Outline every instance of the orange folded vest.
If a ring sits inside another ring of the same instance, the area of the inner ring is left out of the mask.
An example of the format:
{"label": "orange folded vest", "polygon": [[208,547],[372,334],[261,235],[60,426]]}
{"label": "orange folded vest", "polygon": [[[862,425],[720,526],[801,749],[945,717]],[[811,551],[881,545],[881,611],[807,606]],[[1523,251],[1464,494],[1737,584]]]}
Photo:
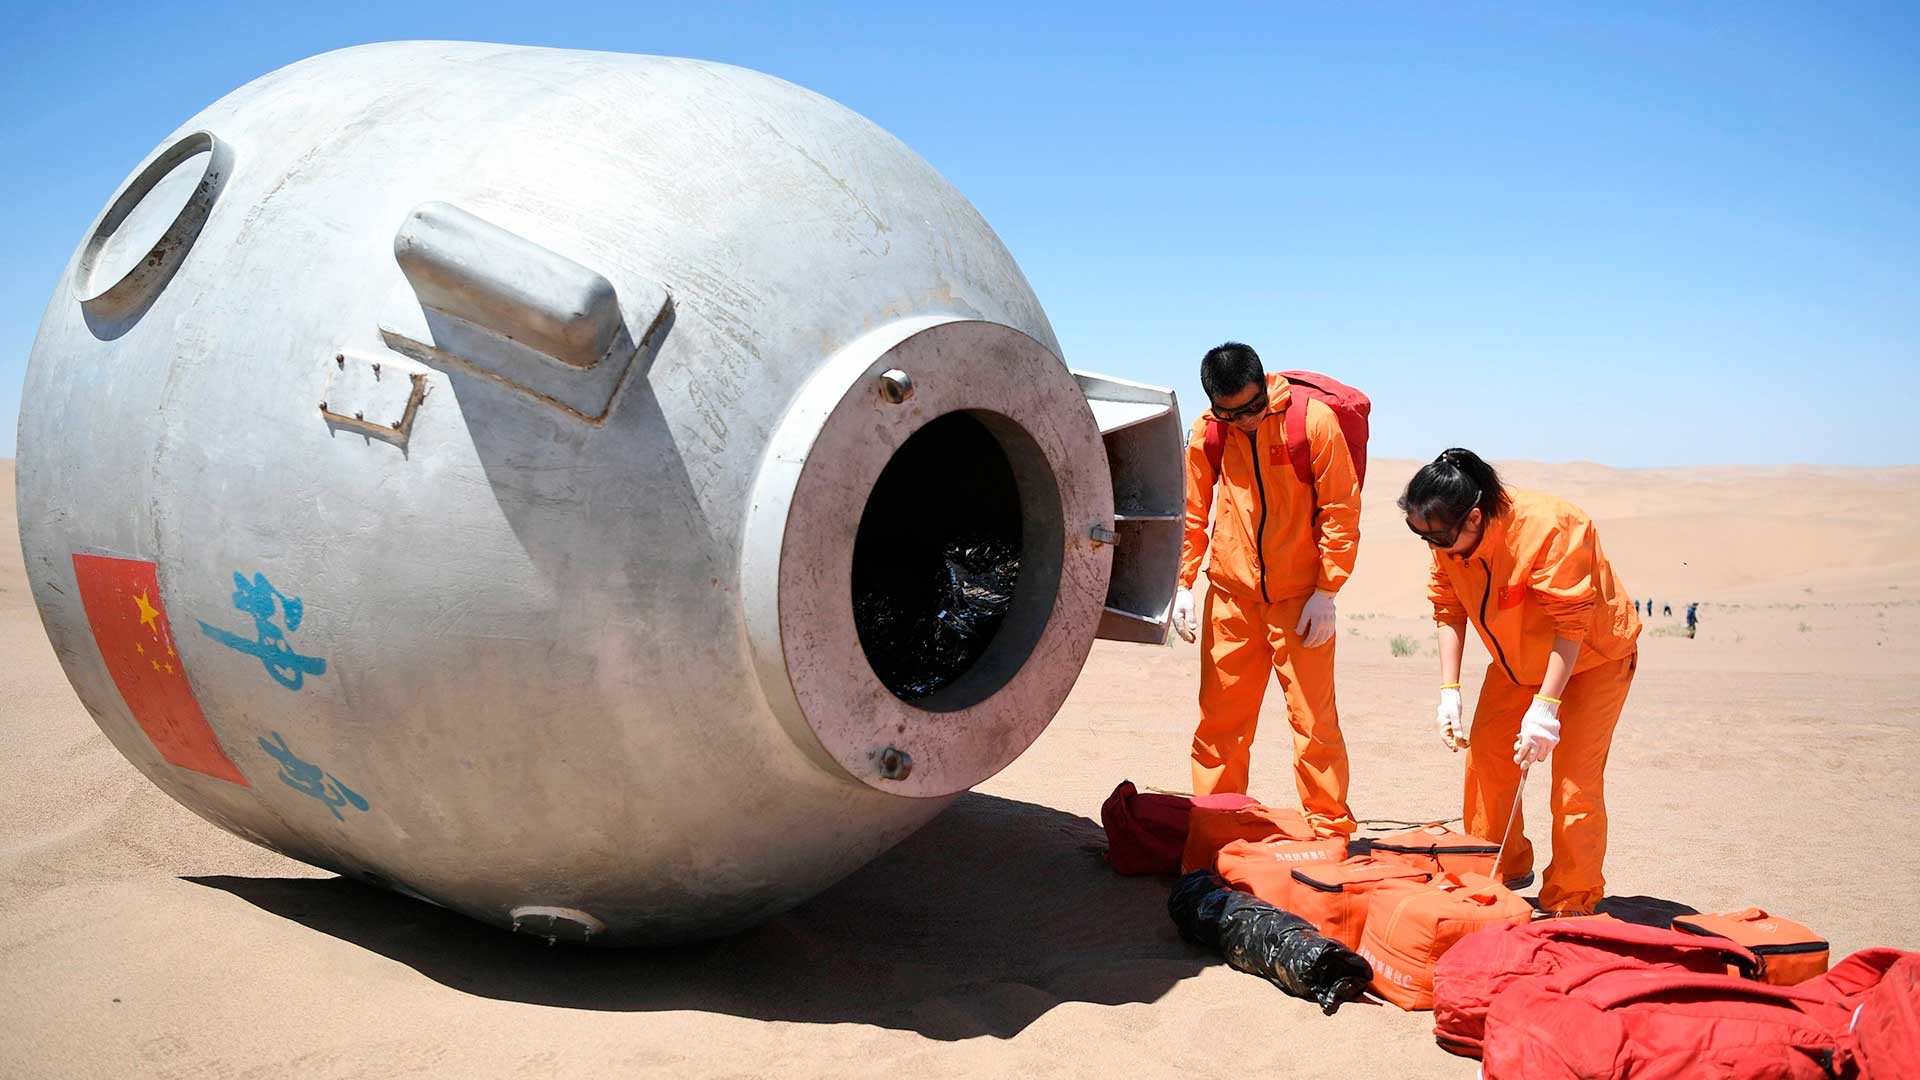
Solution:
{"label": "orange folded vest", "polygon": [[1393,861],[1434,873],[1469,873],[1493,877],[1500,849],[1498,844],[1461,833],[1437,823],[1380,837],[1372,840],[1372,855],[1382,861]]}
{"label": "orange folded vest", "polygon": [[[1757,907],[1734,912],[1680,916],[1673,919],[1671,928],[1688,933],[1725,938],[1745,947],[1758,956],[1761,962],[1759,981],[1775,985],[1794,985],[1827,973],[1830,959],[1829,944],[1804,925],[1772,915]],[[1729,968],[1729,974],[1741,974],[1735,969]]]}
{"label": "orange folded vest", "polygon": [[1258,804],[1224,804],[1215,796],[1195,797],[1182,859],[1182,874],[1214,867],[1221,848],[1235,840],[1262,842],[1280,840],[1311,840],[1316,837],[1301,811],[1268,807]]}
{"label": "orange folded vest", "polygon": [[1290,910],[1311,922],[1326,936],[1339,941],[1350,949],[1358,950],[1367,918],[1370,896],[1384,882],[1395,881],[1426,882],[1430,875],[1426,871],[1365,856],[1359,856],[1338,863],[1297,866],[1291,870]]}
{"label": "orange folded vest", "polygon": [[1408,1011],[1432,1009],[1433,966],[1458,940],[1486,926],[1530,922],[1533,909],[1525,899],[1484,875],[1448,873],[1424,882],[1404,880],[1381,881],[1371,892],[1359,953],[1374,969],[1372,992]]}
{"label": "orange folded vest", "polygon": [[1305,915],[1296,908],[1293,872],[1299,866],[1337,863],[1346,857],[1348,841],[1344,836],[1317,840],[1231,841],[1221,848],[1216,860],[1215,870],[1231,887],[1249,893],[1281,909]]}

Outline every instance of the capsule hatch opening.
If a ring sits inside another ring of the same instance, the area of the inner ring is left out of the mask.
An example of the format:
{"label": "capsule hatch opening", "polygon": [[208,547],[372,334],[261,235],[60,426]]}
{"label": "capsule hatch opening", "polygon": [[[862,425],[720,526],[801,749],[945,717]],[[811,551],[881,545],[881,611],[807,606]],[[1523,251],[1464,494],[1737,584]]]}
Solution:
{"label": "capsule hatch opening", "polygon": [[1063,531],[1057,482],[1043,452],[1025,430],[1005,415],[971,409],[938,416],[913,433],[888,462],[868,495],[856,536],[852,572],[853,617],[861,646],[876,677],[899,699],[932,712],[956,711],[984,701],[1009,682],[1030,656],[1050,619],[1060,582]]}

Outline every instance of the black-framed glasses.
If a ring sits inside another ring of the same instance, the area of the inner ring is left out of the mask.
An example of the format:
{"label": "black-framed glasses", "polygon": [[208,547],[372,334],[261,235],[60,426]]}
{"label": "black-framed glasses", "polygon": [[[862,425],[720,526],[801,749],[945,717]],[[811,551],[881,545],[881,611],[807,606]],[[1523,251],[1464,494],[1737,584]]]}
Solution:
{"label": "black-framed glasses", "polygon": [[1230,422],[1262,413],[1269,407],[1269,395],[1263,385],[1256,397],[1243,405],[1229,409],[1224,409],[1216,404],[1211,405],[1211,413],[1217,419],[1224,422]]}

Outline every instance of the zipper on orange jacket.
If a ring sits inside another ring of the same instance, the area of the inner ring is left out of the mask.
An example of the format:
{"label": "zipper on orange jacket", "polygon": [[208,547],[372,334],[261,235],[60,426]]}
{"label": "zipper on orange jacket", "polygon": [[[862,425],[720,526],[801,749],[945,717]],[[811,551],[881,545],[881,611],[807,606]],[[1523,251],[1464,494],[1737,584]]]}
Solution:
{"label": "zipper on orange jacket", "polygon": [[1262,480],[1256,429],[1248,433],[1253,464],[1255,487],[1260,503],[1260,514],[1256,540],[1255,558],[1262,600],[1269,603],[1265,576],[1264,536],[1268,515],[1268,507]]}
{"label": "zipper on orange jacket", "polygon": [[1519,681],[1506,658],[1495,633],[1487,619],[1487,605],[1491,595],[1493,579],[1490,566],[1485,558],[1478,559],[1487,574],[1487,582],[1480,607],[1481,624],[1511,682],[1519,686]]}

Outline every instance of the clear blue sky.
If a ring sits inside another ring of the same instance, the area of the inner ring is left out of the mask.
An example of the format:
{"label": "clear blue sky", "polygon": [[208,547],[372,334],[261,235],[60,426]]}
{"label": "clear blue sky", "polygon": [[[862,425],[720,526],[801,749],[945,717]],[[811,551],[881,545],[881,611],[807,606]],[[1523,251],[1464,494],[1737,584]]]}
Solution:
{"label": "clear blue sky", "polygon": [[9,11],[0,45],[1,189],[9,241],[0,252],[0,457],[13,454],[19,392],[36,325],[71,249],[129,170],[174,126],[245,81],[309,54],[383,38],[457,38],[694,56],[765,70],[833,97],[901,136],[972,199],[1022,263],[1074,365],[1176,387],[1189,418],[1200,404],[1197,358],[1222,338],[1251,342],[1273,366],[1326,369],[1375,396],[1375,456],[1425,457],[1456,443],[1496,457],[1616,463],[1920,463],[1920,17],[1920,4],[1503,5],[1127,6],[847,3],[811,10],[717,3],[387,3],[77,4]]}

